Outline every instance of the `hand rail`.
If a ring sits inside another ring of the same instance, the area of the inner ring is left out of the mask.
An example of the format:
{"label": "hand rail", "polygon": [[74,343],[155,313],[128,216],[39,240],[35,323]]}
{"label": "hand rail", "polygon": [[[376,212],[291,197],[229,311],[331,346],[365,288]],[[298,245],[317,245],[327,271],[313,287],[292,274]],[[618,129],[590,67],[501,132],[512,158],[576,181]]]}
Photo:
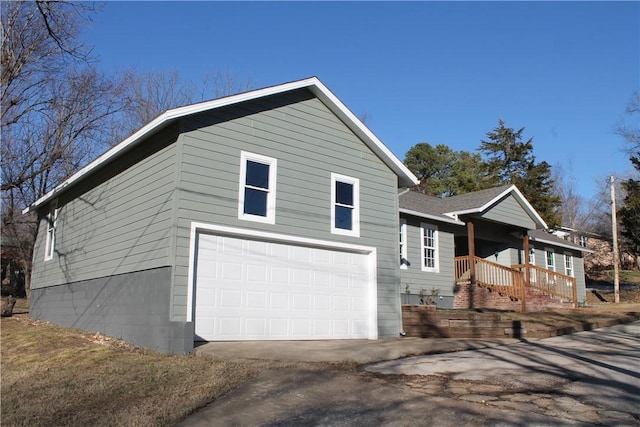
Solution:
{"label": "hand rail", "polygon": [[[576,278],[533,265],[529,265],[529,283],[525,285],[536,289],[546,294],[570,301],[577,307],[577,293]],[[511,266],[524,273],[527,265],[521,264]]]}

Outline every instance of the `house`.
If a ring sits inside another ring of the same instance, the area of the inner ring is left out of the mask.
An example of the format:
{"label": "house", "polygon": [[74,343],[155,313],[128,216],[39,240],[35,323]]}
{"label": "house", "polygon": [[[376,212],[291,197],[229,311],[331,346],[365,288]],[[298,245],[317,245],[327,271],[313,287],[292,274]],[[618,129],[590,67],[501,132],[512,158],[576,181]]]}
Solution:
{"label": "house", "polygon": [[337,339],[372,339],[397,336],[402,330],[402,303],[416,302],[422,292],[438,291],[437,304],[444,308],[530,308],[540,304],[535,293],[553,296],[560,304],[585,300],[581,248],[545,232],[546,224],[514,185],[442,199],[407,191],[419,181],[364,124],[317,78],[310,78],[167,111],[66,180],[25,210],[38,214],[39,226],[32,269],[30,313],[34,318],[117,337],[137,345],[168,353],[190,353],[197,341]]}
{"label": "house", "polygon": [[[440,308],[466,308],[525,309],[528,300],[531,310],[553,306],[550,301],[541,301],[540,293],[556,297],[556,302],[569,301],[580,304],[586,301],[583,254],[587,249],[546,232],[547,225],[518,189],[513,184],[446,198],[439,198],[412,191],[402,191],[399,196],[400,274],[403,303],[417,303],[423,295],[437,295],[435,302]],[[515,286],[518,280],[523,284],[521,288]],[[481,284],[483,289],[477,289],[476,284]]]}
{"label": "house", "polygon": [[198,340],[353,339],[397,336],[401,328],[398,252],[398,189],[416,185],[417,179],[366,126],[317,78],[310,78],[167,111],[63,182],[24,211],[38,212],[39,224],[32,273],[31,316],[63,325],[118,337],[137,345],[168,353],[190,353]]}

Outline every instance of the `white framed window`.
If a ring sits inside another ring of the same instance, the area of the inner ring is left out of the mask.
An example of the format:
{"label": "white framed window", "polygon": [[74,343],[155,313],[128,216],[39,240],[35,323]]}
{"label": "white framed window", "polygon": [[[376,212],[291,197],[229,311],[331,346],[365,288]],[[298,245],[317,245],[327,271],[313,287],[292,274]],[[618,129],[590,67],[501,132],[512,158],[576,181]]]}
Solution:
{"label": "white framed window", "polygon": [[564,257],[565,265],[565,274],[568,276],[574,277],[573,256],[570,254],[565,253]]}
{"label": "white framed window", "polygon": [[546,269],[553,271],[556,271],[554,253],[552,249],[546,248],[545,251],[546,265]]}
{"label": "white framed window", "polygon": [[408,262],[407,257],[407,225],[405,219],[400,219],[399,224],[399,243],[400,265],[400,269],[407,269]]}
{"label": "white framed window", "polygon": [[422,271],[439,272],[438,246],[438,228],[434,225],[422,223],[421,226],[421,255]]}
{"label": "white framed window", "polygon": [[331,175],[331,233],[359,237],[360,232],[359,213],[359,179],[333,173]]}
{"label": "white framed window", "polygon": [[580,237],[579,235],[579,245],[586,248],[587,246],[587,240],[586,236],[581,235]]}
{"label": "white framed window", "polygon": [[44,260],[47,261],[53,259],[53,256],[55,248],[56,233],[58,212],[57,204],[57,200],[53,200],[49,206],[49,211],[46,217],[47,225],[46,237],[45,244],[45,253]]}
{"label": "white framed window", "polygon": [[241,219],[272,224],[275,224],[276,181],[277,163],[276,159],[248,152],[242,151],[240,167],[239,198],[238,218]]}

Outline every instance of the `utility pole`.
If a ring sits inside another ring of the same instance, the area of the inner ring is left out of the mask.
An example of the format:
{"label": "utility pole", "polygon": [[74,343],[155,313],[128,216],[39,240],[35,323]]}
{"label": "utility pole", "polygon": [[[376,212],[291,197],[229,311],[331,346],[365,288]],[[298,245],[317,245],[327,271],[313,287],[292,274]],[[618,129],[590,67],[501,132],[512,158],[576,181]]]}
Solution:
{"label": "utility pole", "polygon": [[612,227],[613,241],[613,252],[614,274],[614,291],[615,303],[620,303],[619,278],[619,261],[618,250],[617,227],[617,218],[615,194],[614,176],[610,176],[611,206]]}

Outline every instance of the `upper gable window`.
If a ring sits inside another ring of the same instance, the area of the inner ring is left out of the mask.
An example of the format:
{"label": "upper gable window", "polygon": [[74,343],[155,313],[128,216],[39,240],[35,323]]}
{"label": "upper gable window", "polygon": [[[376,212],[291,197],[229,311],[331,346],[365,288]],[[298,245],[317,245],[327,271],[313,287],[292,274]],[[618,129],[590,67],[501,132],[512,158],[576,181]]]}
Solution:
{"label": "upper gable window", "polygon": [[273,224],[275,223],[276,170],[278,160],[264,156],[242,151],[241,155],[239,197],[239,213],[238,217],[242,219]]}
{"label": "upper gable window", "polygon": [[57,220],[58,215],[57,200],[55,200],[50,203],[48,215],[46,217],[47,227],[45,245],[45,253],[44,260],[47,261],[52,259],[54,253],[56,236]]}
{"label": "upper gable window", "polygon": [[335,234],[349,235],[359,237],[360,226],[359,221],[359,179],[345,176],[332,173],[331,178],[331,232]]}

